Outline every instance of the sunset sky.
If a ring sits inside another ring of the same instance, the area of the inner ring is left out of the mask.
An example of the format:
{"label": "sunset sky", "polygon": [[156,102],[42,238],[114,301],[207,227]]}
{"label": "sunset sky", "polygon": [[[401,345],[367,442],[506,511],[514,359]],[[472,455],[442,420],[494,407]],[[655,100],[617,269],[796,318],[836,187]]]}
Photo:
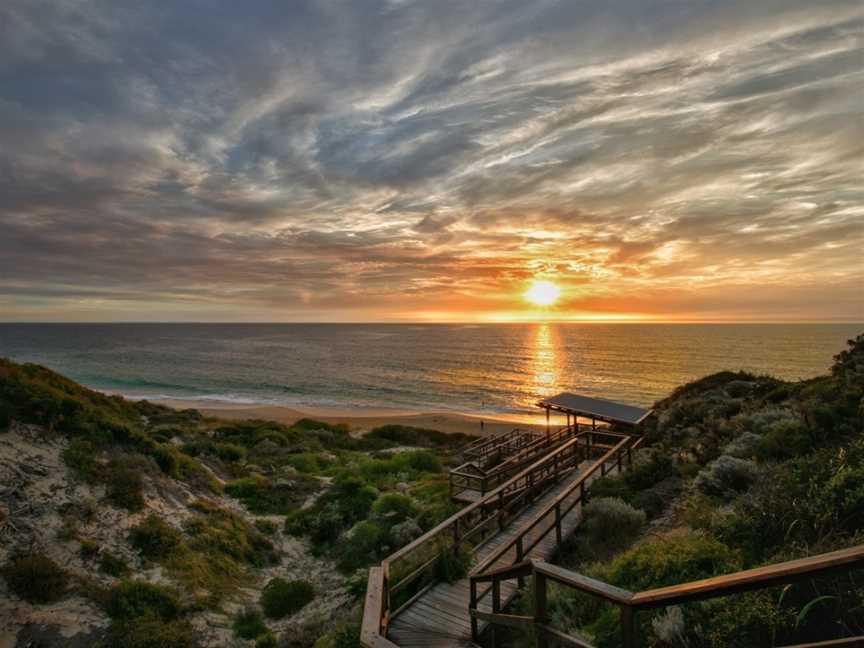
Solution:
{"label": "sunset sky", "polygon": [[[861,2],[656,0],[470,2],[466,1],[154,2],[4,0],[0,5],[0,320],[352,321],[577,319],[864,321],[864,12]],[[534,279],[552,282],[562,294],[552,307],[533,307],[523,297]]]}

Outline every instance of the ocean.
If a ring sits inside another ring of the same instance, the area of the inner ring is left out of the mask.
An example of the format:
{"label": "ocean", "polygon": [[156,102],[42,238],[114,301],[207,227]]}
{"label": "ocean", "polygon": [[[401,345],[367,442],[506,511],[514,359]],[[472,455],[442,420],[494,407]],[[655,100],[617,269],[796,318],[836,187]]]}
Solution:
{"label": "ocean", "polygon": [[457,325],[433,324],[123,324],[0,324],[0,355],[19,362],[37,362],[91,387],[139,398],[214,401],[321,409],[381,408],[414,412],[450,411],[521,418],[535,413],[536,399],[565,390],[647,407],[684,382],[724,369],[767,373],[786,379],[801,379],[825,373],[847,340],[864,331],[864,324],[565,324],[556,323]]}

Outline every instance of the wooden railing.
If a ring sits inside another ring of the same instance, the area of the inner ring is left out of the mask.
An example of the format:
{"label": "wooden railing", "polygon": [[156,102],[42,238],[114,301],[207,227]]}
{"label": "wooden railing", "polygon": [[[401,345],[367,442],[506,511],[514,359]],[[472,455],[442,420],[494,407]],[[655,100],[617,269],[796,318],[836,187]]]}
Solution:
{"label": "wooden railing", "polygon": [[[571,439],[521,471],[474,503],[464,508],[417,539],[389,556],[377,567],[370,568],[360,641],[368,648],[379,648],[393,645],[385,639],[389,619],[418,598],[434,583],[433,570],[440,557],[445,551],[474,553],[491,535],[502,529],[517,515],[533,502],[536,496],[579,467],[580,463],[597,452],[608,439],[609,434],[589,430],[577,434]],[[396,608],[392,607],[397,600],[402,602]]]}
{"label": "wooden railing", "polygon": [[502,453],[511,453],[533,442],[539,433],[533,430],[528,430],[520,428],[515,428],[509,431],[500,433],[493,436],[480,438],[470,444],[462,450],[462,457],[465,462],[475,461],[483,464],[492,456]]}
{"label": "wooden railing", "polygon": [[[479,593],[477,584],[486,581],[484,575],[492,569],[496,572],[522,563],[526,556],[551,533],[555,533],[556,546],[560,546],[565,538],[563,533],[565,521],[568,517],[578,515],[577,506],[584,502],[588,485],[595,476],[603,477],[614,470],[619,474],[625,465],[632,465],[632,452],[642,439],[610,433],[593,434],[618,441],[610,447],[608,443],[597,443],[606,451],[601,458],[548,504],[526,524],[521,527],[511,541],[504,544],[473,568],[470,579],[470,608],[476,611],[481,601],[488,595],[493,595],[493,610],[501,604],[500,593],[493,592],[494,583]],[[475,641],[479,641],[477,619],[475,615],[472,619],[472,635]]]}
{"label": "wooden railing", "polygon": [[[538,648],[561,646],[581,648],[594,648],[584,640],[565,633],[550,626],[547,612],[547,593],[549,580],[562,585],[605,600],[619,607],[622,644],[625,648],[635,648],[638,644],[636,616],[639,611],[713,598],[785,584],[838,572],[848,572],[864,568],[864,545],[829,553],[682,584],[634,593],[545,562],[530,560],[471,577],[471,585],[474,592],[478,583],[489,582],[493,597],[492,612],[482,612],[473,604],[470,613],[473,620],[483,620],[494,625],[533,629]],[[502,614],[500,596],[502,582],[514,579],[518,581],[531,580],[534,599],[533,616]],[[805,646],[864,646],[864,637],[853,637]]]}
{"label": "wooden railing", "polygon": [[567,427],[563,427],[549,434],[544,434],[525,444],[505,460],[488,470],[484,470],[471,462],[467,462],[450,471],[450,494],[451,498],[464,491],[473,491],[482,496],[505,482],[520,470],[535,461],[553,448],[579,433],[580,429],[588,431],[588,426],[581,427],[574,425]]}

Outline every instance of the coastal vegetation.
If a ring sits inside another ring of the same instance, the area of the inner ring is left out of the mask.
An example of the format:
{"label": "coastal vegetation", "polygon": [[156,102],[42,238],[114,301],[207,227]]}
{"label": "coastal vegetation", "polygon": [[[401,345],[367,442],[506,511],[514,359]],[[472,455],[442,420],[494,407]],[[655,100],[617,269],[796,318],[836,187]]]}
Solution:
{"label": "coastal vegetation", "polygon": [[[648,447],[639,452],[633,469],[623,475],[600,480],[591,487],[583,525],[559,553],[557,562],[601,581],[633,591],[666,586],[834,550],[864,543],[864,336],[857,337],[836,358],[830,375],[794,383],[743,373],[723,372],[686,385],[656,405],[657,415],[647,426]],[[864,634],[864,590],[860,573],[803,582],[640,614],[641,632],[651,646],[773,646]],[[552,588],[549,605],[553,626],[589,640],[600,648],[616,647],[620,641],[617,609],[595,598],[562,588]],[[528,598],[519,603],[524,613],[531,613]],[[531,645],[528,638],[516,638],[517,645]]]}
{"label": "coastal vegetation", "polygon": [[[136,402],[91,391],[45,368],[0,360],[0,433],[30,429],[59,444],[58,459],[65,467],[70,487],[84,489],[88,495],[58,505],[56,543],[35,552],[31,543],[7,554],[1,573],[10,593],[37,605],[71,598],[87,600],[112,620],[101,640],[106,645],[182,647],[200,644],[191,622],[202,614],[230,614],[229,633],[260,646],[277,645],[278,628],[295,627],[300,646],[312,644],[321,631],[313,611],[320,597],[335,597],[342,612],[352,608],[365,589],[365,567],[418,535],[454,510],[447,497],[446,469],[455,453],[471,437],[400,425],[383,426],[363,436],[354,436],[347,426],[302,419],[291,425],[262,420],[228,421],[205,417],[193,410],[178,411],[146,402]],[[341,575],[321,589],[285,560],[286,547],[296,553],[298,541],[305,551]],[[349,613],[331,634],[341,646],[357,634]],[[238,614],[229,612],[232,601],[246,601]],[[112,528],[100,527],[109,516]],[[63,567],[51,556],[62,556]]]}

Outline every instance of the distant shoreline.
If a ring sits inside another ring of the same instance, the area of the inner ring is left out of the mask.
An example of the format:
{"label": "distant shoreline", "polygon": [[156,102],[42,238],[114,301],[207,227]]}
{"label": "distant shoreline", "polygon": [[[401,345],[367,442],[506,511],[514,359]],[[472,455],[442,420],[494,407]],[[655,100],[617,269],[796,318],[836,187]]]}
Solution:
{"label": "distant shoreline", "polygon": [[[487,418],[471,414],[452,412],[416,412],[383,408],[354,407],[348,408],[296,408],[279,405],[222,403],[215,401],[172,399],[158,399],[151,401],[175,409],[195,409],[208,416],[234,420],[258,418],[290,424],[302,418],[310,418],[334,424],[343,423],[349,425],[354,432],[362,434],[380,426],[393,424],[429,428],[449,433],[461,433],[479,436],[510,430],[516,427],[527,427],[544,428],[545,424],[537,423],[496,415]],[[552,421],[556,426],[559,421]]]}

